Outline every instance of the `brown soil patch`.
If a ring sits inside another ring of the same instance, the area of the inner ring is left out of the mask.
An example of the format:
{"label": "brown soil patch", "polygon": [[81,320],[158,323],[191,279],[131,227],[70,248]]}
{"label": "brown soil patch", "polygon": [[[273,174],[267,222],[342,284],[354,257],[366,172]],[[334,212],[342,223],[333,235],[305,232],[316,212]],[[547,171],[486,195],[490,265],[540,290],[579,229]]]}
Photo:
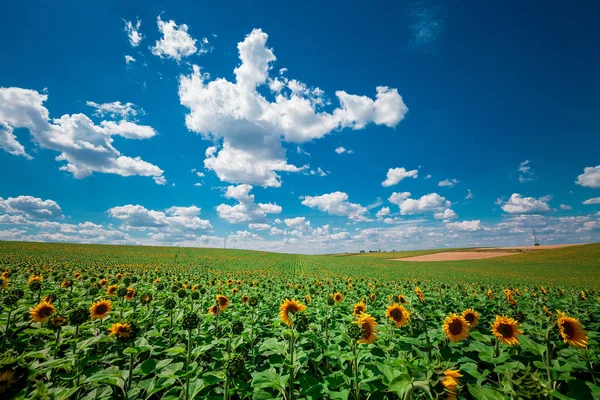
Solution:
{"label": "brown soil patch", "polygon": [[513,255],[519,253],[511,252],[496,252],[488,251],[484,252],[470,251],[458,251],[454,252],[443,252],[413,257],[393,259],[397,261],[413,261],[417,262],[438,261],[448,261],[471,260],[492,258]]}

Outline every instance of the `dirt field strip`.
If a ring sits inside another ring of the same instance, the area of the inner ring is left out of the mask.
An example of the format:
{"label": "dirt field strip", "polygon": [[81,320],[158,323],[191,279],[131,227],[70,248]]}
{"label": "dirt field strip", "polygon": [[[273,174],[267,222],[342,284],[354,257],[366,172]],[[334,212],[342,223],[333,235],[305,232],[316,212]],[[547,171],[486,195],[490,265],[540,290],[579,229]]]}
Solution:
{"label": "dirt field strip", "polygon": [[520,253],[510,252],[474,252],[443,252],[413,257],[392,259],[396,261],[412,261],[417,262],[440,261],[452,261],[469,260],[493,258],[498,257],[514,255]]}

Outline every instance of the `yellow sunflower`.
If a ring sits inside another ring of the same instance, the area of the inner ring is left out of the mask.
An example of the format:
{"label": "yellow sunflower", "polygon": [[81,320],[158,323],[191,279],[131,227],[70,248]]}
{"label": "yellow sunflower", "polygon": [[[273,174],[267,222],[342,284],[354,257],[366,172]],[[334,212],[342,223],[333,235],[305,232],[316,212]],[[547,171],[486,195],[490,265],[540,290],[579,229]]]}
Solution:
{"label": "yellow sunflower", "polygon": [[358,318],[357,323],[360,327],[362,332],[362,338],[358,340],[358,343],[362,343],[367,344],[372,343],[376,338],[376,329],[377,323],[373,317],[368,314],[364,313]]}
{"label": "yellow sunflower", "polygon": [[480,317],[479,313],[472,309],[468,309],[464,311],[463,312],[462,317],[465,319],[470,326],[472,328],[476,326],[477,326]]}
{"label": "yellow sunflower", "polygon": [[355,316],[359,316],[366,311],[366,306],[362,300],[360,302],[355,304],[353,308],[353,315]]}
{"label": "yellow sunflower", "polygon": [[310,304],[311,303],[311,299],[310,295],[306,294],[308,295],[305,295],[305,300],[306,304]]}
{"label": "yellow sunflower", "polygon": [[581,324],[578,319],[574,318],[568,317],[562,312],[558,312],[559,317],[558,320],[558,325],[560,334],[566,344],[567,343],[573,347],[582,348],[586,348],[588,344],[588,337],[587,333],[583,328]]}
{"label": "yellow sunflower", "polygon": [[109,330],[110,331],[110,335],[114,335],[123,338],[129,337],[131,333],[131,325],[128,323],[114,323]]}
{"label": "yellow sunflower", "polygon": [[127,287],[127,292],[125,296],[123,297],[127,300],[133,300],[136,294],[136,290],[130,287],[128,289]]}
{"label": "yellow sunflower", "polygon": [[280,319],[289,326],[292,326],[292,322],[290,318],[290,313],[292,316],[297,312],[302,312],[306,310],[306,306],[298,301],[293,299],[291,300],[287,299],[281,304],[280,311]]}
{"label": "yellow sunflower", "polygon": [[6,278],[2,277],[4,278],[0,278],[2,280],[2,284],[0,286],[2,289],[6,289],[8,287],[10,280],[7,276]]}
{"label": "yellow sunflower", "polygon": [[55,312],[55,308],[50,302],[42,301],[36,306],[30,310],[31,319],[36,322],[42,323]]}
{"label": "yellow sunflower", "polygon": [[114,296],[119,288],[119,286],[117,285],[110,285],[107,290],[107,295],[110,296]]}
{"label": "yellow sunflower", "polygon": [[491,289],[488,289],[488,290],[486,294],[489,299],[493,299],[493,293]]}
{"label": "yellow sunflower", "polygon": [[415,292],[421,302],[424,302],[425,300],[424,294],[422,290],[418,287],[416,287],[415,290]]}
{"label": "yellow sunflower", "polygon": [[220,310],[218,306],[214,305],[209,308],[208,312],[214,314],[212,315],[217,316],[219,314]]}
{"label": "yellow sunflower", "polygon": [[243,295],[241,299],[242,299],[242,303],[244,304],[248,304],[247,303],[249,299],[250,298],[246,295]]}
{"label": "yellow sunflower", "polygon": [[396,325],[396,327],[402,327],[406,325],[410,319],[410,313],[402,306],[396,303],[387,307],[386,313],[386,317],[393,321]]}
{"label": "yellow sunflower", "polygon": [[444,322],[442,329],[444,332],[446,337],[452,342],[458,342],[466,339],[469,334],[470,326],[463,316],[461,316],[451,313]]}
{"label": "yellow sunflower", "polygon": [[444,372],[444,376],[441,380],[441,383],[446,390],[447,394],[447,400],[455,400],[457,397],[457,388],[459,384],[459,380],[458,378],[462,377],[459,370],[447,370]]}
{"label": "yellow sunflower", "polygon": [[408,302],[404,295],[401,295],[401,294],[396,297],[398,297],[398,301],[402,304],[407,304]]}
{"label": "yellow sunflower", "polygon": [[216,298],[216,300],[221,311],[225,311],[225,310],[228,306],[230,302],[228,298],[229,297],[227,297],[223,295],[217,295]]}
{"label": "yellow sunflower", "polygon": [[28,281],[28,285],[30,285],[34,282],[39,282],[41,283],[43,279],[42,278],[41,276],[34,275],[30,277]]}
{"label": "yellow sunflower", "polygon": [[338,292],[334,294],[333,297],[336,303],[338,303],[342,301],[343,300],[343,296],[341,292]]}
{"label": "yellow sunflower", "polygon": [[101,279],[99,282],[100,286],[105,286],[108,282],[108,280],[106,279]]}
{"label": "yellow sunflower", "polygon": [[498,340],[506,344],[511,346],[518,345],[519,341],[517,337],[518,334],[524,334],[518,327],[517,321],[511,318],[504,316],[497,316],[492,326],[492,333],[496,336]]}
{"label": "yellow sunflower", "polygon": [[112,309],[112,304],[110,300],[101,299],[100,301],[93,303],[90,309],[91,319],[92,320],[98,319],[102,319],[106,317]]}

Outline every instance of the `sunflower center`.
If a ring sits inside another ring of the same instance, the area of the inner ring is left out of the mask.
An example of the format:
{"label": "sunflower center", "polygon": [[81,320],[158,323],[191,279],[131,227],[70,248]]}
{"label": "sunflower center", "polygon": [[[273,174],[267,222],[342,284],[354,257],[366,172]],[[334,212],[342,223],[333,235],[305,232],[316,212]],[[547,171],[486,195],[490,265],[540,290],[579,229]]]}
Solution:
{"label": "sunflower center", "polygon": [[505,323],[501,323],[498,327],[497,331],[504,337],[507,338],[509,338],[513,336],[513,327],[510,325]]}
{"label": "sunflower center", "polygon": [[575,332],[574,328],[571,324],[567,322],[563,322],[562,326],[564,335],[568,337],[566,338],[571,338],[574,336],[574,332]]}
{"label": "sunflower center", "polygon": [[39,314],[40,317],[45,318],[49,317],[52,313],[52,309],[48,307],[44,307],[40,309]]}
{"label": "sunflower center", "polygon": [[365,322],[361,326],[362,333],[364,338],[369,338],[371,335],[371,328],[369,324]]}
{"label": "sunflower center", "polygon": [[470,313],[469,313],[464,316],[464,317],[466,321],[470,323],[470,324],[474,322],[475,318],[474,314]]}
{"label": "sunflower center", "polygon": [[457,319],[453,319],[448,325],[448,329],[451,334],[454,335],[458,335],[462,332],[463,328],[461,321]]}
{"label": "sunflower center", "polygon": [[290,312],[293,316],[298,310],[298,307],[294,304],[293,303],[289,305],[288,304],[287,310],[289,314]]}
{"label": "sunflower center", "polygon": [[390,311],[390,317],[395,321],[401,321],[403,316],[401,311],[399,308],[395,308]]}
{"label": "sunflower center", "polygon": [[108,308],[106,304],[101,304],[96,307],[95,312],[97,314],[105,314],[108,310]]}

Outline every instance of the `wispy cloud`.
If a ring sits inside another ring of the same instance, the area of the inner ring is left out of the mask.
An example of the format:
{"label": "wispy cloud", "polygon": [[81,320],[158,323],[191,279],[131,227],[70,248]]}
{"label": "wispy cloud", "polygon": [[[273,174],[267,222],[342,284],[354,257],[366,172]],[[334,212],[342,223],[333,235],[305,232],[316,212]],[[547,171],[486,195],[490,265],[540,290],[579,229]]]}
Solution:
{"label": "wispy cloud", "polygon": [[439,51],[439,40],[443,31],[444,23],[441,7],[434,5],[427,4],[426,2],[418,2],[412,8],[410,14],[410,22],[411,34],[410,47],[423,52],[435,54]]}

